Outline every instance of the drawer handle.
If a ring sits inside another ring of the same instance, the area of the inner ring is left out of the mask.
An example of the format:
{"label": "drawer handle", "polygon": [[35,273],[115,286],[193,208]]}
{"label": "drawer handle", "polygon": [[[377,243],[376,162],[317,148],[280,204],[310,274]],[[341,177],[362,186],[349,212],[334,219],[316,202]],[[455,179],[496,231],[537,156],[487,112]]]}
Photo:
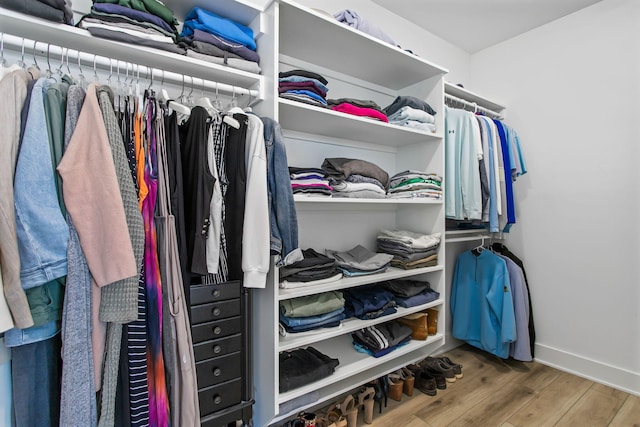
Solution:
{"label": "drawer handle", "polygon": [[215,345],[213,348],[213,350],[214,354],[218,354],[222,351],[222,347],[219,345]]}
{"label": "drawer handle", "polygon": [[221,369],[216,367],[216,368],[213,369],[213,374],[215,377],[219,377],[222,373],[222,370]]}
{"label": "drawer handle", "polygon": [[220,335],[222,332],[222,328],[218,326],[217,326],[213,329],[213,333],[216,335]]}
{"label": "drawer handle", "polygon": [[216,316],[220,316],[221,312],[221,309],[217,307],[216,307],[212,309],[212,315],[218,317]]}
{"label": "drawer handle", "polygon": [[215,395],[213,399],[214,403],[214,404],[219,405],[221,402],[222,404],[222,400],[221,396],[217,395]]}
{"label": "drawer handle", "polygon": [[216,297],[220,297],[221,293],[220,290],[217,289],[212,291],[212,296],[218,298]]}

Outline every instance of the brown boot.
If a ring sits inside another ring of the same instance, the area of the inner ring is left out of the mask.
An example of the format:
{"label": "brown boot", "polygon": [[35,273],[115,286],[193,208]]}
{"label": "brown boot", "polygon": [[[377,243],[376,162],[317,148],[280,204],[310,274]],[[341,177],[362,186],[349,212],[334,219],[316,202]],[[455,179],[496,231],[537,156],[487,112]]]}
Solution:
{"label": "brown boot", "polygon": [[433,335],[437,334],[438,312],[439,311],[433,308],[429,308],[431,309],[427,309],[428,316],[427,321],[428,335]]}
{"label": "brown boot", "polygon": [[388,397],[396,401],[401,401],[402,397],[403,389],[403,382],[402,378],[398,375],[394,374],[387,375],[388,387]]}
{"label": "brown boot", "polygon": [[397,319],[397,321],[411,328],[412,332],[410,337],[415,340],[426,340],[428,335],[428,314],[420,312],[421,313],[413,313]]}

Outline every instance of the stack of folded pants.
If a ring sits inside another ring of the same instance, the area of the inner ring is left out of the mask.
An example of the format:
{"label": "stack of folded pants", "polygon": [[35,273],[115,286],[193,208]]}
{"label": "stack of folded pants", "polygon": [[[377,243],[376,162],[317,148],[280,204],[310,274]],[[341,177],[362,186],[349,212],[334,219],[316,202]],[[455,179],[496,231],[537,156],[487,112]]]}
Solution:
{"label": "stack of folded pants", "polygon": [[427,198],[437,200],[442,200],[442,177],[436,174],[430,174],[413,170],[406,170],[391,177],[389,186],[388,195],[389,198]]}
{"label": "stack of folded pants", "polygon": [[73,25],[73,14],[71,0],[0,0],[0,6],[12,10],[54,22]]}
{"label": "stack of folded pants", "polygon": [[368,320],[396,313],[396,304],[393,293],[378,284],[351,288],[343,291],[345,300],[345,313],[347,317],[356,317],[363,320]]}
{"label": "stack of folded pants", "polygon": [[410,279],[396,279],[387,281],[379,283],[383,288],[391,292],[397,305],[406,308],[423,305],[436,300],[439,298],[439,293],[431,288],[429,282]]}
{"label": "stack of folded pants", "polygon": [[375,357],[381,357],[387,354],[410,341],[412,329],[396,321],[391,321],[385,323],[368,327],[357,331],[352,334],[354,348],[358,351],[369,354]]}
{"label": "stack of folded pants", "polygon": [[339,359],[333,359],[312,347],[307,347],[279,353],[279,392],[283,393],[325,378],[333,374],[339,363]]}
{"label": "stack of folded pants", "polygon": [[308,332],[324,328],[330,328],[340,326],[342,320],[346,317],[345,312],[345,300],[341,291],[331,291],[318,294],[285,300],[280,303],[280,327],[281,335],[286,335],[286,333],[297,333]]}
{"label": "stack of folded pants", "polygon": [[315,168],[289,167],[289,170],[293,194],[300,194],[318,196],[318,195],[327,196],[331,195],[333,189],[329,183],[326,172],[323,169]]}
{"label": "stack of folded pants", "polygon": [[337,281],[343,277],[342,273],[336,266],[335,260],[310,248],[302,250],[303,259],[279,269],[280,285],[281,288],[288,289],[320,285]]}
{"label": "stack of folded pants", "polygon": [[135,2],[124,0],[95,0],[90,13],[84,16],[78,24],[79,27],[87,30],[94,36],[119,41],[125,43],[158,49],[184,55],[184,50],[175,44],[177,37],[177,32],[176,28],[177,22],[172,10],[155,0],[143,0]]}
{"label": "stack of folded pants", "polygon": [[325,252],[331,258],[335,259],[336,265],[342,272],[346,276],[350,277],[374,274],[386,271],[389,266],[393,256],[389,254],[372,252],[361,245],[358,245],[347,251],[339,251],[327,249]]}
{"label": "stack of folded pants", "polygon": [[[397,96],[391,104],[384,108],[384,112],[389,118],[390,123],[414,128],[431,132],[436,132],[435,119],[431,121],[436,112],[428,103],[413,96]],[[420,111],[428,114],[426,115],[422,114]]]}
{"label": "stack of folded pants", "polygon": [[389,176],[387,172],[375,164],[362,159],[340,158],[325,158],[322,164],[322,169],[329,175],[333,191],[333,196],[337,197],[360,198],[386,198],[386,189],[389,183]]}
{"label": "stack of folded pants", "polygon": [[441,233],[436,233],[431,235],[412,232],[404,230],[387,230],[383,229],[378,233],[377,240],[377,246],[379,251],[393,255],[392,266],[407,269],[437,266],[438,259],[437,255],[441,239]]}
{"label": "stack of folded pants", "polygon": [[196,6],[186,15],[181,35],[180,45],[186,49],[186,55],[209,62],[227,66],[257,74],[261,72],[259,64],[260,59],[257,53],[253,30],[246,26]]}
{"label": "stack of folded pants", "polygon": [[327,108],[327,103],[326,97],[328,90],[327,85],[328,81],[321,75],[311,71],[298,69],[288,71],[279,73],[279,96],[283,98],[293,100],[320,107]]}
{"label": "stack of folded pants", "polygon": [[338,99],[327,99],[328,104],[332,110],[358,116],[372,119],[384,122],[389,122],[389,120],[378,104],[371,100],[365,100],[346,98],[342,98]]}

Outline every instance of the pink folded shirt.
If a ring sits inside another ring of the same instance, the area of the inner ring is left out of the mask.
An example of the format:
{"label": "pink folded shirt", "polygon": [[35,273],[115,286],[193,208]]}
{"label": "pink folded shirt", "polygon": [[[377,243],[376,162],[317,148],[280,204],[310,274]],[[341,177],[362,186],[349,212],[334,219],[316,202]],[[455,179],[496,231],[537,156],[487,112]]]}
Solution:
{"label": "pink folded shirt", "polygon": [[346,103],[342,103],[332,107],[332,111],[333,110],[353,115],[365,117],[369,117],[375,119],[388,123],[388,119],[386,115],[374,109],[368,108],[359,107],[352,104]]}

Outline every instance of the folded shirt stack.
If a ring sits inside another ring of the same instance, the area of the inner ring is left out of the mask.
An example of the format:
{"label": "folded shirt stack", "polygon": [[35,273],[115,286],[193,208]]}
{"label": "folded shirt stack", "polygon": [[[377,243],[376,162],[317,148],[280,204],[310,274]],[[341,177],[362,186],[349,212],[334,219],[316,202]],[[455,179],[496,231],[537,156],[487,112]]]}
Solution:
{"label": "folded shirt stack", "polygon": [[409,127],[431,132],[436,132],[435,119],[436,111],[426,102],[415,97],[411,96],[398,96],[391,104],[383,109],[384,113],[389,117],[389,122],[393,124]]}
{"label": "folded shirt stack", "polygon": [[333,189],[327,178],[327,174],[323,169],[313,168],[289,167],[290,179],[293,193],[296,194],[331,196]]}
{"label": "folded shirt stack", "polygon": [[347,251],[337,251],[328,249],[325,251],[328,257],[335,259],[336,265],[342,272],[346,276],[350,277],[374,274],[386,271],[394,255],[383,253],[375,253],[360,245],[358,245]]}
{"label": "folded shirt stack", "polygon": [[397,46],[393,39],[380,28],[369,20],[360,16],[355,10],[345,9],[335,14],[334,17],[337,21],[370,35],[371,36],[390,44],[394,46]]}
{"label": "folded shirt stack", "polygon": [[405,105],[393,114],[388,117],[389,123],[432,132],[436,132],[437,128],[435,124],[435,118],[433,115],[422,109],[414,108],[408,105]]}
{"label": "folded shirt stack", "polygon": [[342,278],[342,272],[337,268],[335,260],[310,248],[302,250],[303,259],[287,266],[279,268],[280,288],[290,289],[318,285],[334,282]]}
{"label": "folded shirt stack", "polygon": [[341,291],[333,291],[286,300],[280,302],[280,334],[284,336],[288,333],[299,333],[316,331],[322,328],[326,328],[339,327],[342,320],[346,317],[345,310],[345,300]]}
{"label": "folded shirt stack", "polygon": [[322,169],[328,174],[333,190],[333,196],[338,197],[361,198],[386,198],[386,189],[389,183],[389,177],[388,173],[376,165],[365,160],[344,158],[325,158],[322,165]]}
{"label": "folded shirt stack", "polygon": [[187,15],[182,29],[180,46],[186,49],[187,56],[213,63],[229,66],[234,68],[257,74],[261,72],[259,64],[260,59],[257,53],[253,30],[246,26],[199,7],[194,7]]}
{"label": "folded shirt stack", "polygon": [[385,323],[372,326],[362,329],[352,333],[353,345],[357,351],[372,355],[377,358],[385,355],[407,343],[411,340],[412,329],[396,321],[391,321]]}
{"label": "folded shirt stack", "polygon": [[279,353],[279,392],[282,393],[304,386],[332,375],[339,364],[339,360],[331,358],[312,347],[305,347]]}
{"label": "folded shirt stack", "polygon": [[344,290],[345,306],[345,313],[347,317],[356,317],[363,320],[373,319],[398,312],[397,311],[393,293],[378,284],[373,284]]}
{"label": "folded shirt stack", "polygon": [[176,27],[177,21],[172,10],[155,0],[142,0],[134,2],[126,0],[94,0],[90,13],[84,16],[78,24],[78,27],[85,29],[94,36],[181,54],[185,53],[184,49],[176,45],[177,33]]}
{"label": "folded shirt stack", "polygon": [[379,285],[393,294],[393,298],[397,305],[406,308],[423,305],[436,300],[439,298],[439,293],[431,288],[429,282],[409,279],[396,279],[382,282]]}
{"label": "folded shirt stack", "polygon": [[306,70],[297,69],[279,73],[279,96],[286,99],[290,99],[308,104],[327,108],[327,103],[326,97],[328,90],[327,86],[328,82],[322,75]]}
{"label": "folded shirt stack", "polygon": [[383,230],[378,233],[377,240],[377,249],[381,252],[394,255],[390,265],[404,269],[410,269],[436,266],[438,259],[437,255],[441,240],[441,233],[436,233],[432,235],[423,234],[402,230]]}
{"label": "folded shirt stack", "polygon": [[73,14],[71,0],[0,0],[0,6],[12,10],[54,22],[73,25]]}
{"label": "folded shirt stack", "polygon": [[347,98],[342,98],[338,99],[327,99],[327,103],[332,110],[342,112],[348,114],[364,117],[385,122],[389,122],[389,120],[378,104],[370,100],[363,100]]}
{"label": "folded shirt stack", "polygon": [[393,198],[415,198],[419,197],[430,198],[436,200],[442,200],[442,180],[441,176],[434,174],[430,174],[412,170],[406,170],[391,177],[388,192],[388,197]]}

